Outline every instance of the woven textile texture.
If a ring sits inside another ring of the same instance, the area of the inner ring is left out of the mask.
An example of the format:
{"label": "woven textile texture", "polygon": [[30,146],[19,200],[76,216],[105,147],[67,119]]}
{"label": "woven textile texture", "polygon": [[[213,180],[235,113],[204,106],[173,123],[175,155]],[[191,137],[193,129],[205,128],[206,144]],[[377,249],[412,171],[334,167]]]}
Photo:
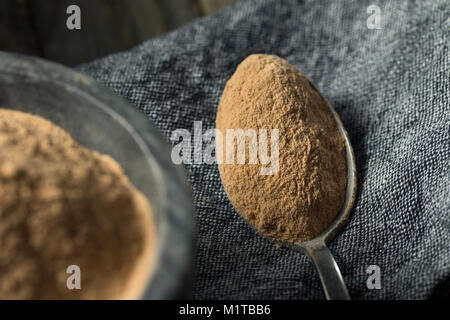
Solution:
{"label": "woven textile texture", "polygon": [[[350,220],[343,230],[329,245],[341,270],[351,296],[355,299],[401,299],[448,298],[450,290],[450,58],[449,54],[450,6],[449,1],[337,1],[243,0],[217,14],[198,20],[165,36],[151,40],[127,52],[116,54],[78,67],[130,101],[153,121],[169,140],[174,129],[183,128],[193,133],[194,121],[202,121],[203,131],[213,128],[219,99],[226,82],[243,59],[251,53],[271,53],[285,58],[307,76],[332,103],[348,131],[355,152],[358,171],[358,192]],[[216,164],[185,164],[192,187],[198,226],[197,268],[193,297],[199,299],[323,299],[324,295],[317,275],[307,257],[300,253],[278,248],[255,232],[233,208],[222,186]],[[375,264],[381,268],[381,289],[368,290],[366,268]],[[374,14],[379,12],[370,5],[379,7],[381,29],[372,29]]]}

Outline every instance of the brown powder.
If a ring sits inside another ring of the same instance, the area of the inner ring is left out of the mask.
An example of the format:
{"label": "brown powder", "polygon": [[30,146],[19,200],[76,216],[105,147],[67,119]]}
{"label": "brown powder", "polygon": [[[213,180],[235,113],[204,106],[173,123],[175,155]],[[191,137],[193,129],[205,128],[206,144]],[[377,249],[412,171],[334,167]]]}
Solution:
{"label": "brown powder", "polygon": [[[324,231],[333,221],[339,212],[344,202],[346,185],[346,163],[344,142],[325,100],[311,85],[307,78],[286,61],[278,57],[270,55],[251,55],[242,62],[226,85],[219,105],[216,122],[216,126],[223,136],[224,157],[219,167],[223,184],[228,195],[235,208],[261,233],[281,241],[300,242],[312,239]],[[226,144],[226,129],[279,129],[279,171],[272,175],[260,175],[261,164],[225,164]]]}
{"label": "brown powder", "polygon": [[[142,291],[150,272],[155,242],[155,234],[149,204],[145,197],[131,185],[118,163],[108,156],[86,149],[73,140],[65,131],[42,118],[16,111],[0,109],[0,299],[119,299],[136,298]],[[78,265],[81,270],[81,290],[69,290],[66,283],[69,276],[66,272],[68,265]]]}

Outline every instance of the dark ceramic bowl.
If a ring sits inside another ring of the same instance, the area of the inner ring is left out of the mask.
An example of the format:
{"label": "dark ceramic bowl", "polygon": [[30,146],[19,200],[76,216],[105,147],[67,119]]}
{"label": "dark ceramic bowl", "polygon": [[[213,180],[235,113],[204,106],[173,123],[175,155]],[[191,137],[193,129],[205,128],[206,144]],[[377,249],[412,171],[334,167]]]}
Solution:
{"label": "dark ceramic bowl", "polygon": [[154,270],[142,298],[147,299],[189,298],[194,259],[195,230],[191,192],[182,168],[173,164],[170,157],[171,151],[170,145],[154,125],[133,106],[112,92],[85,75],[60,65],[35,58],[0,52],[0,108],[13,109],[35,114],[50,120],[70,133],[78,142],[87,147],[111,156],[119,162],[133,184],[147,196],[152,206],[157,230],[158,243]]}

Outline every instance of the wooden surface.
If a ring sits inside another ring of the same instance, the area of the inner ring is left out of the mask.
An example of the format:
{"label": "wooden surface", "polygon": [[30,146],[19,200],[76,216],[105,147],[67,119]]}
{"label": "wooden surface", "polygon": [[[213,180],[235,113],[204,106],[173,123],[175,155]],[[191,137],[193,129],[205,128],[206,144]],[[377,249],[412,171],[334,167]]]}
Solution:
{"label": "wooden surface", "polygon": [[0,0],[0,50],[7,50],[35,55],[42,55],[42,52],[36,40],[36,35],[33,29],[33,25],[30,23],[30,19],[27,0],[8,1]]}
{"label": "wooden surface", "polygon": [[[199,17],[213,13],[228,5],[232,4],[236,0],[49,0],[0,0],[0,50],[16,52],[39,56],[71,66],[90,61],[115,52],[126,50],[144,41],[177,28]],[[69,16],[66,12],[67,6],[77,4],[81,10],[81,30],[67,30],[66,21]]]}
{"label": "wooden surface", "polygon": [[199,5],[203,13],[207,15],[210,14],[214,13],[225,7],[230,5],[236,1],[224,0],[198,0]]}

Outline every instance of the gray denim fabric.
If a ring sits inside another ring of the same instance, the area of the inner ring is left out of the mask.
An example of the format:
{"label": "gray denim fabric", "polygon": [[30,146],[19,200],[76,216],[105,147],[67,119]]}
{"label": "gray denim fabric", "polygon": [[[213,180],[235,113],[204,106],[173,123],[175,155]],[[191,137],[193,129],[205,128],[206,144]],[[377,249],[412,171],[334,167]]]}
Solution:
{"label": "gray denim fabric", "polygon": [[[154,122],[169,139],[173,129],[184,128],[193,132],[193,121],[203,121],[203,130],[214,128],[217,106],[226,81],[245,57],[253,53],[271,53],[285,58],[311,79],[335,107],[347,129],[353,145],[358,169],[358,192],[349,223],[330,245],[352,297],[356,299],[397,299],[448,298],[450,290],[450,63],[449,59],[450,1],[329,1],[245,0],[212,16],[200,19],[165,36],[151,40],[129,51],[107,57],[79,67],[85,72],[128,99]],[[307,257],[300,253],[274,247],[270,242],[254,232],[232,207],[221,185],[217,165],[194,164],[186,166],[192,185],[198,223],[197,271],[194,289],[194,299],[320,299],[324,297],[318,277]],[[366,285],[368,265],[378,265],[381,269],[381,290],[369,290]],[[381,8],[381,30],[369,29],[367,8],[373,4]]]}

